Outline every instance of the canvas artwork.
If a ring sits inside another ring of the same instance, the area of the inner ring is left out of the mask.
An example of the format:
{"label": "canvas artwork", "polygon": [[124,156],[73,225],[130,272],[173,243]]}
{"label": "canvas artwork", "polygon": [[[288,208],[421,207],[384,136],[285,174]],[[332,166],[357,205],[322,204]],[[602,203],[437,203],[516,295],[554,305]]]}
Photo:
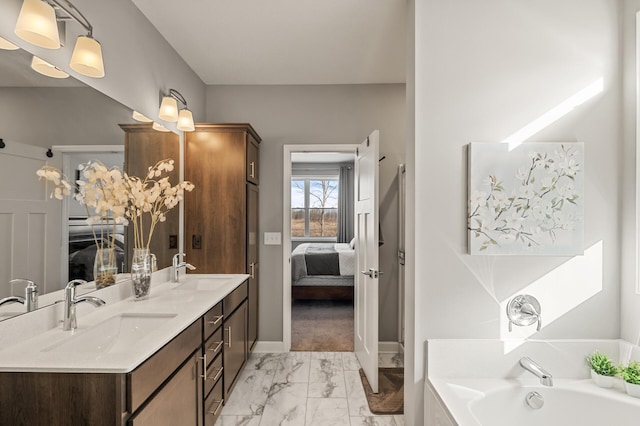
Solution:
{"label": "canvas artwork", "polygon": [[583,254],[584,192],[584,143],[569,142],[565,143],[525,143],[510,151],[508,143],[469,143],[468,223],[469,245],[470,254],[500,255],[505,254],[569,256]]}

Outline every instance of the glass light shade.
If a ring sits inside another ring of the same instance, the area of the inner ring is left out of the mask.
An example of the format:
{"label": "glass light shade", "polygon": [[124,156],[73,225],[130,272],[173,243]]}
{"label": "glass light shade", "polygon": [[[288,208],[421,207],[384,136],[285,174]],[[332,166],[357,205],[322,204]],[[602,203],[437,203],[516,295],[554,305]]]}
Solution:
{"label": "glass light shade", "polygon": [[177,125],[178,129],[186,132],[190,132],[195,130],[195,124],[194,126],[193,116],[191,111],[185,108],[185,109],[180,110]]}
{"label": "glass light shade", "polygon": [[70,67],[75,71],[86,76],[96,78],[101,78],[105,76],[101,45],[98,41],[88,36],[79,36],[76,41],[70,62]]}
{"label": "glass light shade", "polygon": [[134,110],[132,116],[132,118],[140,122],[149,123],[153,121],[153,120],[138,112]]}
{"label": "glass light shade", "polygon": [[56,49],[60,48],[60,42],[55,12],[52,6],[41,0],[24,0],[18,18],[15,28],[15,34],[25,41],[40,47],[51,49]]}
{"label": "glass light shade", "polygon": [[19,46],[16,45],[1,37],[0,38],[0,49],[7,50],[15,50],[19,49]]}
{"label": "glass light shade", "polygon": [[166,132],[167,132],[171,131],[161,124],[156,122],[154,122],[152,126],[153,129],[157,131]]}
{"label": "glass light shade", "polygon": [[178,111],[177,100],[170,96],[164,96],[162,101],[158,116],[160,119],[169,122],[174,122],[178,121]]}
{"label": "glass light shade", "polygon": [[41,74],[49,77],[62,79],[64,78],[68,78],[69,74],[63,71],[51,64],[36,56],[33,56],[31,64],[31,68],[37,72]]}

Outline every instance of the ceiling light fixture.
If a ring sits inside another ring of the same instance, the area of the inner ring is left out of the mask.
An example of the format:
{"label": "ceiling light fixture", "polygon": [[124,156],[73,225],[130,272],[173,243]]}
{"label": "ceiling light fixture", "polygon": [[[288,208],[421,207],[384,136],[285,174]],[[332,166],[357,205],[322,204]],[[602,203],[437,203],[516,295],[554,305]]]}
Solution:
{"label": "ceiling light fixture", "polygon": [[76,21],[87,31],[86,35],[78,37],[71,57],[70,64],[71,69],[85,76],[96,78],[101,78],[105,76],[103,57],[100,43],[93,38],[93,27],[83,14],[68,0],[23,0],[23,4],[16,24],[15,33],[24,40],[37,46],[52,49],[60,48],[60,44],[55,7],[68,15],[60,18],[63,21],[69,19]]}
{"label": "ceiling light fixture", "polygon": [[132,118],[140,122],[149,123],[153,121],[153,120],[138,112],[134,110],[132,114]]}
{"label": "ceiling light fixture", "polygon": [[[195,129],[192,112],[188,109],[186,100],[179,92],[173,89],[169,89],[168,95],[163,96],[158,116],[161,119],[168,122],[177,122],[177,128],[185,132],[194,131]],[[184,105],[184,108],[180,110],[178,108],[178,101]]]}
{"label": "ceiling light fixture", "polygon": [[19,48],[20,47],[16,45],[1,37],[0,38],[0,49],[5,50],[18,50]]}
{"label": "ceiling light fixture", "polygon": [[49,77],[61,79],[68,78],[69,74],[61,70],[53,65],[34,55],[32,59],[31,66],[32,69],[41,74]]}
{"label": "ceiling light fixture", "polygon": [[159,123],[155,122],[153,122],[152,128],[157,131],[164,132],[169,132],[170,130],[163,125]]}

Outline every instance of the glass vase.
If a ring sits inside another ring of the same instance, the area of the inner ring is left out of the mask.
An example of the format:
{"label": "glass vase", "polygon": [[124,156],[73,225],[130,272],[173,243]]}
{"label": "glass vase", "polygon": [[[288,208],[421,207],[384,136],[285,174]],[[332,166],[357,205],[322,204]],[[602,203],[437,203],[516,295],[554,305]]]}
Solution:
{"label": "glass vase", "polygon": [[151,275],[155,268],[155,255],[151,254],[148,249],[142,248],[134,248],[133,253],[133,257],[131,267],[131,276],[134,296],[135,300],[140,300],[148,297],[150,293],[151,281]]}
{"label": "glass vase", "polygon": [[111,247],[112,248],[98,248],[96,251],[96,255],[94,261],[93,275],[95,283],[97,289],[99,289],[113,285],[116,280],[116,275],[118,270],[115,249]]}

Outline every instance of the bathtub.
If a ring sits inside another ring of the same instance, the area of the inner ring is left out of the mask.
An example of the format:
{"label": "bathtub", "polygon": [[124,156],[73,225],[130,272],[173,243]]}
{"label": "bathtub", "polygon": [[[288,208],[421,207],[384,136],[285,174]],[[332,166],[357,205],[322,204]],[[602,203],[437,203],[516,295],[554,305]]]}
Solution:
{"label": "bathtub", "polygon": [[[555,342],[544,341],[527,342],[514,350],[505,351],[503,341],[428,341],[427,377],[425,381],[425,425],[478,426],[537,426],[596,425],[635,426],[640,424],[640,399],[627,395],[620,379],[612,389],[604,389],[595,385],[589,377],[589,371],[584,362],[584,357],[597,349],[623,361],[627,355],[639,360],[640,351],[629,349],[627,344],[614,340]],[[529,356],[550,372],[554,378],[552,387],[543,386],[537,378],[519,366],[518,361],[523,356]],[[530,392],[538,392],[542,397],[544,402],[541,408],[535,410],[524,401]]]}

